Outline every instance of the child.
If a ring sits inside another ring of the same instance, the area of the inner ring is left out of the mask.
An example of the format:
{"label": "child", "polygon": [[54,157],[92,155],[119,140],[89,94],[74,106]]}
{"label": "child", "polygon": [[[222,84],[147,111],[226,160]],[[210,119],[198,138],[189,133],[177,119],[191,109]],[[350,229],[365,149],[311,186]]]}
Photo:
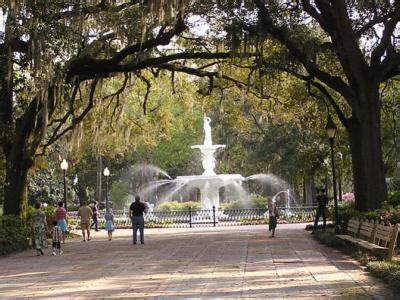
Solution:
{"label": "child", "polygon": [[63,254],[63,251],[61,249],[61,244],[62,234],[63,234],[61,229],[58,225],[58,224],[57,220],[54,220],[53,223],[54,226],[52,232],[52,244],[53,250],[52,255],[56,256],[56,249],[58,249],[58,253],[59,255]]}
{"label": "child", "polygon": [[107,211],[104,216],[104,217],[106,221],[105,226],[105,230],[108,232],[108,236],[110,242],[112,239],[112,232],[114,231],[113,222],[114,217],[110,209],[108,208],[107,207]]}
{"label": "child", "polygon": [[275,231],[277,224],[277,216],[278,212],[276,206],[276,204],[271,200],[273,199],[268,199],[267,210],[268,208],[269,216],[269,231],[272,232],[271,237],[274,237],[275,235]]}

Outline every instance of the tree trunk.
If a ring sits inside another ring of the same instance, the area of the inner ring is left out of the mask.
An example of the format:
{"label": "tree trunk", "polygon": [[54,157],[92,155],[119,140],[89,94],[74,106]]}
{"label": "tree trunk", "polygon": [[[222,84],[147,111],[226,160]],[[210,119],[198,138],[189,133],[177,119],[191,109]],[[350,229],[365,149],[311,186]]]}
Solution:
{"label": "tree trunk", "polygon": [[314,177],[307,177],[305,178],[304,179],[304,203],[306,206],[310,206],[314,204],[315,200],[315,186]]}
{"label": "tree trunk", "polygon": [[27,200],[28,174],[29,170],[32,166],[32,160],[24,158],[22,152],[14,153],[6,159],[6,180],[5,191],[4,214],[8,214],[17,215],[23,218],[26,214]]}
{"label": "tree trunk", "polygon": [[354,184],[354,188],[356,203],[356,209],[364,212],[375,209],[380,208],[382,202],[386,200],[387,196],[387,192],[382,151],[380,117],[380,103],[378,93],[376,88],[376,92],[370,91],[366,94],[365,99],[361,99],[359,109],[356,114],[357,118],[353,115],[349,123],[349,129],[351,148]]}
{"label": "tree trunk", "polygon": [[89,199],[87,193],[86,186],[83,185],[78,183],[77,195],[78,195],[80,206],[82,205],[84,201],[88,202]]}
{"label": "tree trunk", "polygon": [[97,150],[97,161],[96,165],[97,169],[96,176],[96,183],[95,200],[99,205],[102,200],[102,155],[101,155],[99,150]]}

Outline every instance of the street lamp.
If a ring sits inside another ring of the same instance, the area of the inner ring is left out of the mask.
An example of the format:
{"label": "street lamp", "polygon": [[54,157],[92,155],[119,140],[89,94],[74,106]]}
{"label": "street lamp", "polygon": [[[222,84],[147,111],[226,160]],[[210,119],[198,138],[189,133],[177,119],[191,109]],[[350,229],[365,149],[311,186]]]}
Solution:
{"label": "street lamp", "polygon": [[343,154],[340,152],[338,152],[338,155],[340,159],[340,165],[338,169],[338,201],[341,202],[342,202],[342,176],[343,158]]}
{"label": "street lamp", "polygon": [[68,168],[68,162],[64,159],[63,159],[60,166],[63,171],[63,176],[64,194],[64,202],[65,210],[67,210],[67,195],[66,178],[66,171]]}
{"label": "street lamp", "polygon": [[110,174],[110,172],[108,168],[106,167],[103,172],[103,174],[106,178],[106,203],[105,207],[106,205],[106,211],[108,208],[108,178]]}
{"label": "street lamp", "polygon": [[339,234],[338,213],[338,204],[337,199],[336,180],[335,167],[334,150],[334,140],[337,128],[330,115],[329,114],[327,124],[325,128],[329,139],[330,144],[331,156],[332,173],[333,179],[333,184],[334,202],[335,224],[335,232]]}

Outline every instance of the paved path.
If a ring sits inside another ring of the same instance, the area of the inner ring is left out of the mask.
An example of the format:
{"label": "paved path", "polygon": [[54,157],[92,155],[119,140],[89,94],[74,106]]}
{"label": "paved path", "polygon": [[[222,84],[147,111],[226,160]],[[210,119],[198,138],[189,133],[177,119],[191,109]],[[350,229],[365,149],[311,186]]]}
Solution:
{"label": "paved path", "polygon": [[371,277],[353,260],[337,251],[322,246],[313,240],[308,233],[303,230],[304,225],[279,225],[277,238],[269,238],[265,226],[232,227],[228,228],[177,229],[147,230],[145,245],[131,245],[130,230],[117,230],[113,242],[106,241],[106,232],[97,232],[92,241],[84,243],[78,239],[67,242],[64,246],[65,255],[54,257],[47,253],[42,257],[36,257],[33,250],[26,251],[0,258],[0,297],[140,297],[207,297],[249,297],[272,298],[310,297],[381,298],[394,298],[392,292],[380,281]]}

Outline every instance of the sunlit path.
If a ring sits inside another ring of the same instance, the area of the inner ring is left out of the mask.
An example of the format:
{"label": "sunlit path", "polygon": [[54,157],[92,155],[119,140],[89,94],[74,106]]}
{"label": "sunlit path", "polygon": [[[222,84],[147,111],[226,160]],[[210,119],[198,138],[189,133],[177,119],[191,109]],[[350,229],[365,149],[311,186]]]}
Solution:
{"label": "sunlit path", "polygon": [[117,230],[113,242],[106,241],[106,233],[102,231],[96,234],[92,241],[85,243],[77,239],[68,242],[64,247],[65,255],[54,257],[47,253],[44,257],[36,257],[34,251],[27,251],[0,258],[0,297],[181,297],[274,297],[278,298],[295,297],[351,296],[356,297],[393,297],[392,292],[380,281],[369,276],[355,261],[340,253],[322,246],[310,238],[309,234],[303,230],[305,224],[279,225],[276,239],[268,238],[266,226],[215,228],[147,230],[145,245],[132,245],[130,230]]}

